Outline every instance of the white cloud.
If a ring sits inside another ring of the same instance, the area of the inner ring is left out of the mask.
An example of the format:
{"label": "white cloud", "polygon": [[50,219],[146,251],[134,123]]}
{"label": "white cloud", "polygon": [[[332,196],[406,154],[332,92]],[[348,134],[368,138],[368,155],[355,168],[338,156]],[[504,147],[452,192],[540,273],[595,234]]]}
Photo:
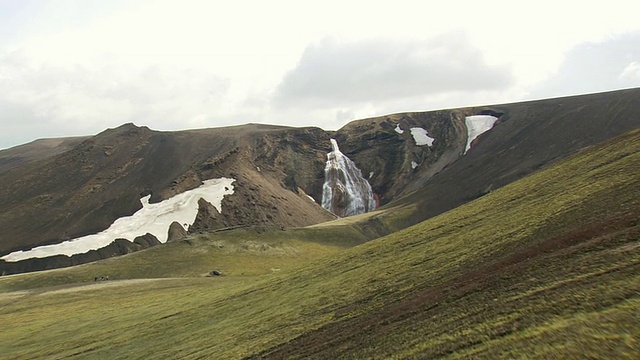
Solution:
{"label": "white cloud", "polygon": [[633,61],[627,65],[622,71],[619,76],[620,79],[627,79],[640,78],[640,65],[637,61]]}
{"label": "white cloud", "polygon": [[560,67],[549,79],[531,88],[531,96],[536,97],[546,97],[595,92],[640,86],[640,76],[637,75],[640,69],[635,60],[640,59],[640,31],[625,34],[607,39],[602,41],[581,43],[571,48],[567,53]]}
{"label": "white cloud", "polygon": [[4,94],[0,106],[0,123],[3,127],[19,120],[11,116],[15,111],[31,115],[29,121],[39,124],[44,129],[49,129],[49,136],[80,131],[89,133],[131,121],[141,124],[148,124],[157,128],[174,128],[178,123],[182,127],[200,127],[209,125],[207,117],[202,115],[226,107],[224,102],[230,81],[205,72],[165,65],[152,65],[140,68],[118,64],[110,64],[100,68],[90,69],[81,64],[70,66],[32,63],[28,61],[15,61],[21,54],[10,53],[0,57],[0,73],[3,80],[0,84],[0,93]]}
{"label": "white cloud", "polygon": [[[328,1],[248,1],[149,0],[144,2],[83,0],[0,1],[0,94],[0,149],[40,137],[89,134],[130,121],[160,130],[227,125],[248,122],[267,122],[294,125],[317,125],[334,130],[351,119],[388,113],[520,100],[532,95],[547,96],[578,89],[580,81],[545,86],[550,78],[562,78],[571,49],[584,42],[604,44],[614,41],[619,35],[640,30],[635,11],[624,1],[480,1],[414,1],[410,0]],[[618,59],[625,62],[599,63],[604,68],[613,70],[620,83],[635,85],[634,66],[623,72],[638,56]],[[584,83],[603,84],[600,79],[590,79],[585,66],[567,74],[567,78],[584,77]]]}
{"label": "white cloud", "polygon": [[343,43],[330,40],[325,40],[306,49],[297,67],[287,74],[277,89],[277,99],[282,105],[327,106],[358,102],[383,101],[455,91],[473,92],[479,90],[504,89],[510,85],[511,77],[508,68],[487,65],[483,60],[482,52],[474,47],[463,34],[451,34],[429,41],[394,42],[382,40],[371,40]]}
{"label": "white cloud", "polygon": [[355,116],[355,112],[351,109],[337,109],[335,119],[340,122],[354,120]]}

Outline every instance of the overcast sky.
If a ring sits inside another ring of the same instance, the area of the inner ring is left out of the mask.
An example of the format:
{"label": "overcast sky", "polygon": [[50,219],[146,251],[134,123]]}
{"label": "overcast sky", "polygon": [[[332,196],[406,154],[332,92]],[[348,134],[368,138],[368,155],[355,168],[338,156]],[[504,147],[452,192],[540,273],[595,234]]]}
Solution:
{"label": "overcast sky", "polygon": [[635,1],[544,1],[345,1],[246,1],[0,0],[0,148],[6,148],[40,138],[92,134],[129,122],[159,130],[211,127],[254,122],[337,129],[350,120],[389,113],[498,103],[584,93],[640,86],[640,5]]}

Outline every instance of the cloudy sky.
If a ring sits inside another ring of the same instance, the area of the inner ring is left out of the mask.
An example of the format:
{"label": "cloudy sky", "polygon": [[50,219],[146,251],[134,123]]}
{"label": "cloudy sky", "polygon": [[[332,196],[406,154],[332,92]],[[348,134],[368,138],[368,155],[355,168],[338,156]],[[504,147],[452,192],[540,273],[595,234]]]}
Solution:
{"label": "cloudy sky", "polygon": [[640,86],[640,6],[634,1],[543,1],[374,1],[287,1],[35,0],[0,0],[0,149],[28,142],[38,138],[93,134],[129,121],[161,130],[213,127],[252,122],[294,125],[313,125],[335,130],[350,120],[389,113],[508,102]]}

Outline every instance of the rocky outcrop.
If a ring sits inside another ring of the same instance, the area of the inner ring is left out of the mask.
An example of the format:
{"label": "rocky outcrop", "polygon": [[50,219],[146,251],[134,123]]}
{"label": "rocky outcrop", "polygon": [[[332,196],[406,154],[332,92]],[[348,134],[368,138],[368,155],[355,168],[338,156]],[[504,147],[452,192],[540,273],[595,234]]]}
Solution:
{"label": "rocky outcrop", "polygon": [[180,223],[174,221],[170,225],[168,232],[167,242],[177,241],[185,239],[187,237],[188,233]]}
{"label": "rocky outcrop", "polygon": [[[476,109],[462,109],[428,112],[396,114],[351,122],[336,132],[335,137],[343,153],[355,163],[370,184],[381,205],[417,189],[435,174],[462,156],[466,139],[465,116],[475,114]],[[424,129],[434,141],[431,145],[419,145],[413,135],[412,128]]]}
{"label": "rocky outcrop", "polygon": [[170,187],[160,190],[161,198],[166,199],[178,194],[182,193],[186,191],[194,189],[198,187],[203,183],[197,173],[193,170],[189,170],[171,182]]}
{"label": "rocky outcrop", "polygon": [[328,132],[319,128],[312,127],[308,128],[290,128],[277,133],[271,133],[255,138],[254,143],[248,147],[246,155],[250,160],[254,170],[265,176],[275,177],[285,189],[294,192],[300,187],[308,194],[315,198],[321,198],[322,192],[324,169],[326,154],[330,148],[329,140],[333,132]]}
{"label": "rocky outcrop", "polygon": [[222,215],[220,213],[212,204],[201,198],[198,201],[198,212],[193,224],[189,226],[188,233],[194,233],[205,232],[223,228],[228,226]]}
{"label": "rocky outcrop", "polygon": [[145,249],[153,246],[160,245],[161,243],[157,238],[157,237],[152,234],[148,233],[144,234],[146,235],[139,236],[134,239],[133,243],[139,245],[141,249]]}
{"label": "rocky outcrop", "polygon": [[101,259],[112,257],[129,253],[130,252],[135,251],[136,246],[128,240],[124,239],[116,239],[108,245],[100,249],[96,250],[98,255]]}

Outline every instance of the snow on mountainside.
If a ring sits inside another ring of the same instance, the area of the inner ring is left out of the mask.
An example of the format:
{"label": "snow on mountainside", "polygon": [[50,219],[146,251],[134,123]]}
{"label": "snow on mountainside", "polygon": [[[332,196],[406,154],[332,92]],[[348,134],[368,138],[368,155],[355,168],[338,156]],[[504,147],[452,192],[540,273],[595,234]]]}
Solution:
{"label": "snow on mountainside", "polygon": [[188,226],[194,222],[198,209],[198,200],[202,198],[211,203],[221,213],[221,203],[224,196],[233,194],[233,188],[232,183],[236,180],[227,178],[206,180],[203,185],[195,189],[184,192],[166,200],[153,204],[149,204],[150,194],[142,199],[143,207],[131,216],[118,218],[108,229],[101,232],[52,245],[46,245],[25,251],[16,251],[0,258],[6,261],[18,261],[30,258],[39,258],[56,255],[68,255],[81,254],[91,250],[96,250],[106,246],[116,239],[132,239],[150,232],[162,243],[167,241],[168,231],[170,224],[175,221]]}
{"label": "snow on mountainside", "polygon": [[465,122],[467,129],[467,143],[465,147],[465,154],[471,147],[472,142],[480,135],[490,130],[498,119],[494,116],[488,115],[474,115],[472,116],[468,116],[465,118]]}
{"label": "snow on mountainside", "polygon": [[416,144],[416,145],[421,146],[426,145],[428,146],[432,146],[435,139],[429,136],[427,130],[424,129],[420,127],[414,127],[410,129],[410,130]]}

